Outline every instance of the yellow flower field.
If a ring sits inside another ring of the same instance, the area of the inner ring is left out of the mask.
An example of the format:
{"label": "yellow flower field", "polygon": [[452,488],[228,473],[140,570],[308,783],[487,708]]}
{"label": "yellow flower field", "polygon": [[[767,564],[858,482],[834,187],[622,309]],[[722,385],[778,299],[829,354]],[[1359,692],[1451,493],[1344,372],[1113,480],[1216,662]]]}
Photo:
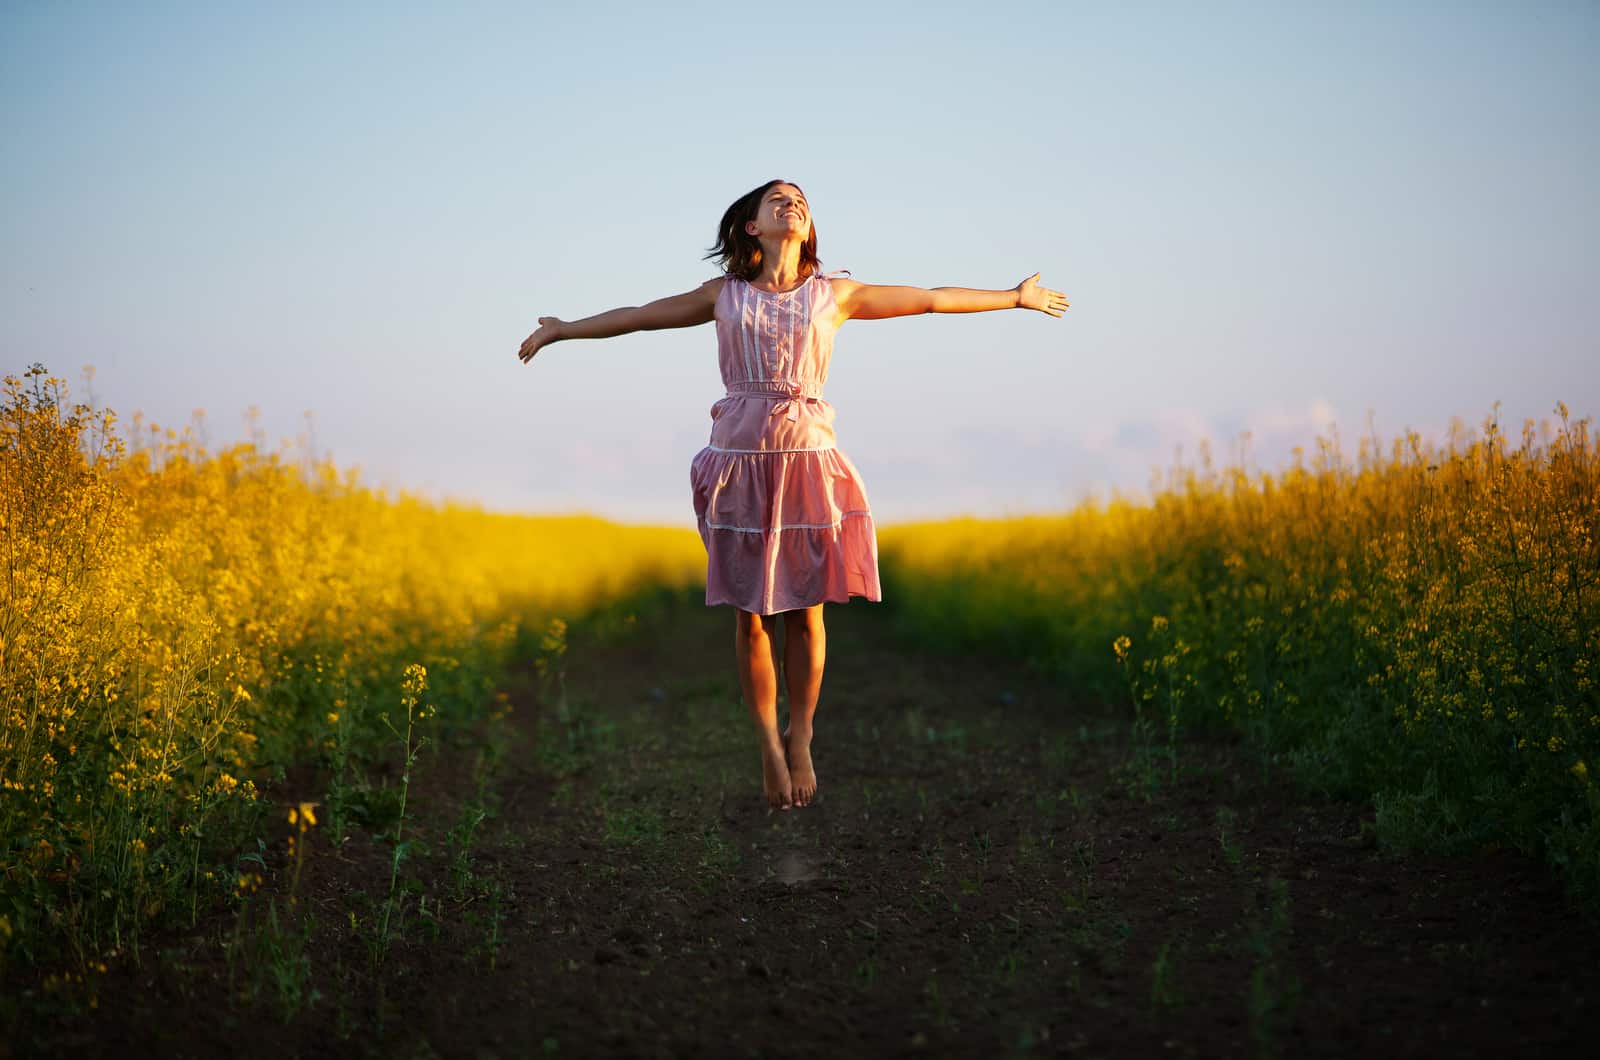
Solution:
{"label": "yellow flower field", "polygon": [[1169,473],[1149,503],[1093,503],[1061,516],[994,521],[960,520],[894,528],[883,535],[886,568],[906,626],[932,642],[1002,652],[1052,669],[1077,691],[1131,701],[1140,726],[1169,740],[1190,727],[1237,727],[1314,787],[1375,801],[1380,833],[1400,842],[1466,850],[1506,843],[1546,854],[1582,889],[1600,889],[1600,798],[1592,774],[1600,749],[1600,457],[1587,420],[1573,421],[1562,406],[1554,426],[1527,425],[1514,443],[1492,421],[1441,446],[1408,434],[1385,452],[1366,442],[1352,461],[1330,440],[1297,466],[1276,476],[1201,465]]}
{"label": "yellow flower field", "polygon": [[0,420],[0,797],[0,959],[33,960],[66,947],[83,959],[136,938],[138,926],[176,903],[189,910],[214,882],[219,894],[233,878],[230,844],[254,814],[258,782],[283,765],[379,732],[378,713],[398,700],[407,665],[427,666],[433,703],[466,719],[483,710],[521,628],[592,607],[647,585],[689,585],[703,578],[703,548],[693,531],[618,526],[594,518],[521,518],[377,493],[358,484],[355,473],[242,444],[209,453],[186,433],[151,431],[130,450],[110,412],[69,403],[63,384],[36,368],[24,378],[6,377]]}
{"label": "yellow flower field", "polygon": [[[566,644],[560,621],[642,588],[699,584],[705,555],[693,531],[619,526],[594,519],[509,516],[371,491],[350,471],[245,444],[209,452],[186,433],[143,430],[127,444],[110,412],[70,403],[64,385],[37,369],[5,381],[0,430],[0,964],[70,957],[83,966],[137,941],[141,926],[259,886],[261,876],[237,855],[262,818],[260,788],[292,763],[320,762],[331,774],[327,815],[340,814],[345,764],[373,758],[420,672],[427,675],[429,711],[462,723],[495,708],[493,691],[514,651],[555,661]],[[1004,653],[1056,673],[1074,693],[1129,703],[1140,735],[1175,748],[1186,729],[1236,727],[1308,785],[1374,802],[1381,834],[1400,841],[1467,849],[1506,843],[1545,853],[1581,888],[1600,893],[1600,692],[1600,460],[1588,424],[1560,410],[1557,424],[1508,441],[1494,424],[1440,446],[1412,436],[1347,457],[1330,441],[1292,470],[1270,476],[1202,465],[1170,472],[1149,501],[1090,504],[1058,516],[903,525],[882,532],[885,573],[897,620],[930,644]]]}

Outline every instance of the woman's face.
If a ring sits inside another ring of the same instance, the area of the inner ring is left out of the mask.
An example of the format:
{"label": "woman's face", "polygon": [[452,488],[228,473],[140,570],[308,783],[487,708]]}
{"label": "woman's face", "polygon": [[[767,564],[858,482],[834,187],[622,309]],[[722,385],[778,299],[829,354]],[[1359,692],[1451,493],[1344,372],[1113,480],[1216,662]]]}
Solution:
{"label": "woman's face", "polygon": [[779,183],[765,190],[754,217],[745,227],[747,233],[758,238],[791,236],[803,240],[809,237],[812,225],[809,207],[801,190],[794,185]]}

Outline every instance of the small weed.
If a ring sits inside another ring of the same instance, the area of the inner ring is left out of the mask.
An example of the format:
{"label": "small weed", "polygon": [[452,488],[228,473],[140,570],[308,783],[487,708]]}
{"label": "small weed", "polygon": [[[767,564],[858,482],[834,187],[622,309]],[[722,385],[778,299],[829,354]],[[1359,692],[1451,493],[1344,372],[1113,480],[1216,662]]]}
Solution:
{"label": "small weed", "polygon": [[443,930],[440,902],[436,899],[430,908],[426,894],[420,892],[417,906],[417,925],[424,938],[430,943],[439,941]]}
{"label": "small weed", "polygon": [[1097,861],[1094,838],[1092,834],[1087,838],[1075,841],[1073,845],[1072,854],[1073,863],[1077,871],[1077,889],[1069,888],[1062,896],[1063,904],[1073,911],[1083,911],[1087,909],[1094,880]]}
{"label": "small weed", "polygon": [[979,865],[987,869],[993,846],[993,842],[989,832],[983,831],[974,835],[971,845]]}
{"label": "small weed", "polygon": [[1140,798],[1148,804],[1162,788],[1164,774],[1173,771],[1172,759],[1167,748],[1157,744],[1154,738],[1154,725],[1142,714],[1136,718],[1132,727],[1133,745],[1126,760],[1117,771],[1124,788],[1129,794]]}
{"label": "small weed", "polygon": [[627,807],[619,809],[607,809],[605,815],[606,839],[616,843],[659,843],[665,839],[665,820],[659,812],[647,807]]}
{"label": "small weed", "polygon": [[736,871],[741,858],[736,847],[725,838],[720,830],[709,824],[701,833],[702,852],[698,864],[705,872],[696,876],[694,885],[703,894],[708,894],[726,881]]}
{"label": "small weed", "polygon": [[462,818],[447,834],[447,842],[449,850],[449,866],[453,896],[458,900],[464,900],[476,879],[472,866],[471,850],[477,829],[487,818],[488,814],[481,804],[473,804],[465,808]]}
{"label": "small weed", "polygon": [[1041,749],[1041,764],[1047,773],[1066,773],[1074,758],[1074,748],[1071,736],[1065,732],[1055,734]]}
{"label": "small weed", "polygon": [[1024,963],[1024,956],[1015,949],[1010,949],[1000,957],[998,968],[998,974],[1003,984],[1008,988],[1014,986],[1018,975],[1022,970]]}
{"label": "small weed", "polygon": [[930,730],[932,741],[942,744],[949,753],[956,757],[963,757],[967,754],[969,746],[969,735],[968,730],[957,722],[951,721],[941,730]]}
{"label": "small weed", "polygon": [[932,974],[926,982],[923,992],[928,999],[929,1015],[934,1025],[943,1028],[947,1028],[953,1025],[953,1020],[947,1003],[942,995],[937,976]]}
{"label": "small weed", "polygon": [[1015,865],[1019,867],[1033,866],[1038,860],[1040,856],[1038,839],[1031,829],[1024,827],[1019,829],[1015,843]]}
{"label": "small weed", "polygon": [[284,1021],[288,1022],[305,1006],[319,999],[320,995],[311,984],[311,963],[308,950],[312,934],[312,922],[308,915],[295,915],[291,924],[280,923],[276,902],[269,904],[267,928],[259,935],[261,965],[271,982],[282,1010]]}
{"label": "small weed", "polygon": [[1181,952],[1174,953],[1173,940],[1169,939],[1159,950],[1152,964],[1150,1002],[1153,1010],[1175,1011],[1183,1006],[1185,999],[1179,979],[1179,966],[1181,959]]}
{"label": "small weed", "polygon": [[1075,922],[1077,926],[1068,933],[1075,947],[1083,953],[1090,954],[1109,971],[1121,967],[1127,941],[1132,937],[1132,927],[1124,920],[1091,914]]}
{"label": "small weed", "polygon": [[1092,879],[1097,862],[1094,837],[1092,833],[1088,838],[1076,841],[1073,847],[1073,858],[1081,876],[1087,879]]}
{"label": "small weed", "polygon": [[487,911],[483,913],[469,912],[466,917],[467,922],[483,928],[484,934],[483,940],[471,948],[471,954],[486,960],[489,972],[495,970],[502,941],[501,926],[504,920],[503,905],[504,890],[501,880],[497,877],[488,881],[486,887]]}
{"label": "small weed", "polygon": [[280,913],[277,900],[269,900],[261,922],[251,923],[255,903],[247,901],[241,906],[232,939],[222,947],[228,968],[229,993],[253,1004],[265,997],[269,995],[278,1007],[281,1018],[288,1023],[305,1007],[318,1001],[321,995],[312,985],[312,968],[309,952],[314,927],[309,916],[291,909]]}
{"label": "small weed", "polygon": [[908,707],[903,714],[903,721],[907,736],[914,743],[932,742],[933,730],[926,722],[920,707]]}
{"label": "small weed", "polygon": [[1286,966],[1286,952],[1291,931],[1291,904],[1287,882],[1271,876],[1265,883],[1265,909],[1253,912],[1245,947],[1254,960],[1247,999],[1251,1035],[1255,1042],[1258,1056],[1266,1058],[1278,1055],[1282,1036],[1291,1024],[1301,996],[1300,984],[1292,970]]}
{"label": "small weed", "polygon": [[595,716],[580,705],[568,707],[565,717],[557,717],[542,727],[532,755],[543,772],[561,782],[591,769],[597,761],[608,756],[616,748],[618,729],[616,723],[609,719]]}
{"label": "small weed", "polygon": [[1237,867],[1242,861],[1242,850],[1234,840],[1237,821],[1237,814],[1229,807],[1219,807],[1216,813],[1219,844],[1224,858],[1230,866]]}

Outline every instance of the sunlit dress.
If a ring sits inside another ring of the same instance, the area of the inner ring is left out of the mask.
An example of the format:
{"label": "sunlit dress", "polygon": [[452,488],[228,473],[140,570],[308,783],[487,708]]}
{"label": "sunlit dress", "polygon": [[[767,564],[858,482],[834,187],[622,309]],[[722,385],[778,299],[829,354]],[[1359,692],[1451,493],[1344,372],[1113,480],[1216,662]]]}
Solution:
{"label": "sunlit dress", "polygon": [[834,341],[836,305],[828,276],[814,275],[790,291],[768,293],[730,274],[719,292],[714,313],[720,368],[727,395],[712,405],[710,442],[691,462],[691,482],[697,522],[708,556],[706,604],[729,604],[753,613],[770,614],[858,597],[881,600],[875,530],[864,485],[855,467],[835,443],[834,408],[821,398]]}

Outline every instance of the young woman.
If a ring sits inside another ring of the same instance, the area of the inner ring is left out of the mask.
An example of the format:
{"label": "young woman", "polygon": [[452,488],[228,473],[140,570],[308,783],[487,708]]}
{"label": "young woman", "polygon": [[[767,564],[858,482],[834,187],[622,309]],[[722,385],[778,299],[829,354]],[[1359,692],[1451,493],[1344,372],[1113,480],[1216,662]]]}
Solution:
{"label": "young woman", "polygon": [[[822,398],[835,333],[846,320],[1026,308],[1060,317],[1069,305],[1061,293],[1038,285],[1037,273],[1007,291],[869,285],[820,270],[815,229],[803,191],[792,182],[773,180],[742,196],[726,210],[711,254],[724,272],[693,291],[572,321],[543,316],[518,353],[525,364],[549,343],[716,322],[720,370],[728,393],[713,406],[710,444],[693,459],[691,477],[697,522],[708,553],[707,605],[729,604],[737,608],[736,653],[742,693],[760,734],[764,798],[777,809],[808,805],[819,788],[809,748],[826,655],[822,602],[846,602],[851,596],[880,600],[875,532],[864,486],[854,466],[835,445],[834,411]],[[780,733],[777,720],[777,679],[772,648],[779,613],[784,616],[784,673],[789,702],[788,727]]]}

